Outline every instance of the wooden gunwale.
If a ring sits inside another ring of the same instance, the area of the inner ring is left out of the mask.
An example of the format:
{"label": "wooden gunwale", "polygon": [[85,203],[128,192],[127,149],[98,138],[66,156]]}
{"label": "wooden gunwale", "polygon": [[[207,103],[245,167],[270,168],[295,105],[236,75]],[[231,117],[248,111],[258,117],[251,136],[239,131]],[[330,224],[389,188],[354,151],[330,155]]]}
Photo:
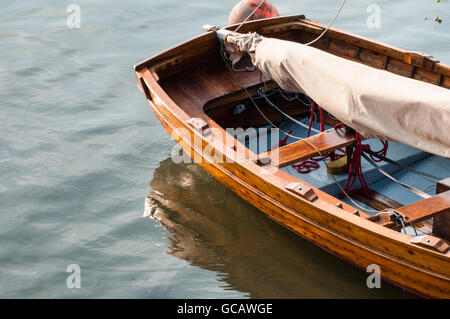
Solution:
{"label": "wooden gunwale", "polygon": [[[144,62],[135,68],[139,86],[142,78],[149,90],[148,99],[150,104],[167,131],[171,133],[179,128],[183,128],[189,131],[189,136],[181,136],[177,141],[191,156],[195,153],[204,160],[200,164],[211,174],[242,197],[280,223],[311,241],[363,269],[370,263],[379,263],[384,271],[384,278],[420,294],[433,297],[450,297],[450,277],[449,256],[424,247],[409,243],[409,237],[349,213],[354,211],[353,207],[344,203],[341,208],[335,207],[339,200],[309,185],[319,197],[311,202],[286,190],[285,186],[292,182],[304,182],[278,169],[274,169],[271,175],[261,175],[256,173],[262,168],[251,162],[217,163],[208,158],[190,141],[195,134],[201,141],[201,150],[210,145],[219,153],[223,146],[219,141],[214,141],[211,136],[203,137],[184,122],[193,116],[188,114],[171,99],[160,86],[151,70],[152,63],[160,63],[169,56],[180,51],[180,47],[176,47],[170,52]],[[236,151],[226,147],[223,154],[227,159],[234,158],[236,152],[249,151],[238,142]],[[222,129],[201,110],[196,115],[204,120],[212,127]],[[212,41],[209,34],[194,39]],[[250,156],[256,158],[255,154]]]}

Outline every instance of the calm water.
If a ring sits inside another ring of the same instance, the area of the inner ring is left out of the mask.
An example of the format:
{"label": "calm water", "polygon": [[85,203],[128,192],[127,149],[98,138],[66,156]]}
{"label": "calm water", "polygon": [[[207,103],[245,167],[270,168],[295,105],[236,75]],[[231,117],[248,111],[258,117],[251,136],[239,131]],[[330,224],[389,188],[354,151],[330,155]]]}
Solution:
{"label": "calm water", "polygon": [[[67,29],[67,1],[24,1],[3,1],[0,11],[0,117],[2,127],[0,138],[0,297],[128,298],[269,297],[410,297],[406,293],[385,283],[376,291],[366,289],[364,273],[340,261],[289,232],[234,195],[195,165],[175,165],[168,158],[174,144],[157,121],[135,84],[133,64],[202,32],[201,24],[224,25],[235,1],[192,0],[71,1],[81,6],[81,29]],[[429,53],[450,64],[450,5],[447,1],[437,4],[420,0],[371,1],[349,1],[336,25],[349,31],[404,48]],[[306,13],[308,17],[327,24],[341,1],[273,0],[281,14]],[[379,3],[381,11],[381,29],[368,29],[366,7],[373,2]],[[81,289],[68,289],[66,268],[70,263],[81,266]],[[150,194],[148,208],[153,210],[154,218],[142,218],[146,197]],[[443,19],[443,24],[423,20],[437,16]]]}

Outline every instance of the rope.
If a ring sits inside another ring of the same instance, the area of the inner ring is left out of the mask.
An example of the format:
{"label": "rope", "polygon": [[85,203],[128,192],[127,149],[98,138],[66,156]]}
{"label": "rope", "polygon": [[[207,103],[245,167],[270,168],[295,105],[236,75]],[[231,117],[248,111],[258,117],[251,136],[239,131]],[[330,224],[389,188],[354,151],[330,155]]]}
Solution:
{"label": "rope", "polygon": [[423,198],[429,198],[432,197],[428,194],[409,185],[398,180],[389,174],[380,167],[365,154],[361,154],[367,161],[384,175],[390,179],[397,183],[416,194]]}
{"label": "rope", "polygon": [[418,236],[418,233],[416,228],[412,222],[411,221],[409,217],[395,210],[391,209],[386,209],[386,211],[380,212],[375,215],[379,215],[388,214],[389,216],[391,221],[398,225],[401,225],[404,232],[407,236],[406,227],[403,221],[407,221],[410,224],[414,231],[416,236]]}
{"label": "rope", "polygon": [[[373,156],[374,157],[375,157],[386,162],[391,164],[396,165],[396,166],[409,171],[418,175],[424,176],[425,177],[433,181],[433,182],[442,180],[442,178],[437,177],[427,173],[416,170],[410,167],[400,163],[392,160],[386,157],[384,156],[386,155],[381,155],[370,150],[365,150],[364,152],[368,153],[372,158],[374,160]],[[437,184],[433,184],[428,187],[434,186]],[[375,161],[378,162],[380,161]]]}
{"label": "rope", "polygon": [[361,157],[363,149],[367,148],[369,145],[362,145],[362,139],[361,135],[357,132],[355,132],[355,143],[352,157],[349,168],[349,172],[345,189],[347,193],[352,193],[351,189],[358,178],[361,185],[362,190],[366,196],[369,196],[369,188],[362,171],[361,162]]}
{"label": "rope", "polygon": [[[353,186],[357,178],[359,179],[361,185],[361,189],[367,197],[369,194],[369,188],[362,171],[361,160],[362,155],[365,159],[367,157],[362,152],[369,152],[375,156],[380,156],[384,157],[387,153],[389,144],[387,140],[380,140],[383,146],[379,151],[372,151],[370,145],[362,144],[362,139],[360,134],[357,131],[355,137],[356,143],[355,141],[354,151],[349,169],[349,175],[347,181],[346,187],[346,191],[350,193]],[[382,159],[375,159],[371,154],[370,157],[374,162],[380,162]],[[336,127],[344,125],[340,123],[336,125]]]}
{"label": "rope", "polygon": [[248,21],[253,14],[262,6],[265,1],[266,0],[262,0],[258,6],[249,14],[251,15],[248,15],[246,19],[241,23],[240,24],[234,31],[235,32],[236,32],[241,28],[244,23]]}
{"label": "rope", "polygon": [[326,28],[319,37],[318,37],[312,41],[308,43],[304,44],[304,45],[308,46],[314,43],[324,36],[325,34],[334,23],[338,17],[341,12],[343,8],[346,3],[347,0],[343,0],[340,7],[337,12],[335,16],[328,26]]}
{"label": "rope", "polygon": [[[329,24],[325,29],[317,38],[310,42],[304,45],[308,46],[314,43],[324,36],[327,31],[331,28],[340,14],[345,5],[347,0],[343,0],[336,14],[332,20]],[[264,4],[265,0],[262,0],[258,6],[250,13],[244,21],[240,23],[238,27],[233,31],[236,32],[241,28],[244,23],[248,21],[259,8]]]}
{"label": "rope", "polygon": [[[308,126],[285,113],[272,102],[268,99],[268,95],[265,94],[263,89],[259,88],[257,92],[261,97],[265,99],[267,103],[280,112],[285,117],[298,125],[308,129],[307,137],[309,137],[312,129],[315,133],[320,133],[325,130],[324,126],[323,113],[322,109],[314,102],[311,102],[311,114],[309,124]],[[308,173],[313,169],[317,169],[321,166],[317,163],[322,159],[316,157],[310,158],[312,159],[302,161],[298,163],[292,164],[291,166],[296,169],[298,173],[304,174]],[[315,115],[314,111],[316,104],[320,112],[320,131],[316,129],[312,128],[312,124],[314,115]],[[345,151],[339,150],[343,152],[344,154],[335,155],[334,151],[324,155],[325,158],[329,158],[332,160],[337,159],[345,155]],[[289,136],[286,135],[284,139],[279,140],[278,144],[271,148],[283,146],[287,144],[287,140]],[[291,98],[284,96],[281,91],[278,90],[281,96],[287,100],[292,101],[299,98],[297,97]],[[291,134],[292,132],[292,128],[288,133]]]}
{"label": "rope", "polygon": [[270,101],[262,88],[259,88],[257,91],[258,94],[265,99],[268,104],[274,108],[284,116],[293,122],[307,129],[311,130],[311,129],[315,132],[320,133],[320,131],[313,128],[311,128],[311,123],[309,127],[301,122],[292,117],[283,111]]}
{"label": "rope", "polygon": [[[304,174],[308,173],[313,169],[318,169],[320,166],[318,162],[321,161],[321,157],[312,157],[311,159],[302,161],[298,163],[291,165],[292,167],[296,168],[298,173]],[[308,130],[307,137],[310,137],[311,130],[312,128],[313,118],[315,115],[315,107],[317,107],[319,111],[320,121],[320,132],[325,132],[323,112],[322,108],[312,101],[311,104],[311,111]],[[323,155],[324,158],[328,158],[332,161],[340,158],[346,155],[345,150],[339,150],[342,154],[336,154],[335,150]]]}

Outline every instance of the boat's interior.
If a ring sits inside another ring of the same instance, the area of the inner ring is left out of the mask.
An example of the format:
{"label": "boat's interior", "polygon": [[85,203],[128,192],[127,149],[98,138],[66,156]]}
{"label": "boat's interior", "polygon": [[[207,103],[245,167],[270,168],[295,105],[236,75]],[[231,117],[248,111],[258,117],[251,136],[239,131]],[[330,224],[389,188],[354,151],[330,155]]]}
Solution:
{"label": "boat's interior", "polygon": [[[354,133],[332,128],[339,122],[331,115],[323,111],[322,117],[317,107],[311,112],[311,101],[307,96],[283,91],[273,82],[266,78],[257,70],[252,71],[232,72],[224,61],[216,35],[212,32],[207,35],[166,52],[146,65],[165,93],[190,117],[203,119],[210,127],[227,128],[255,128],[261,130],[270,128],[267,118],[284,131],[307,140],[318,148],[322,154],[350,152],[355,141]],[[412,236],[427,234],[449,240],[449,217],[448,200],[441,200],[444,193],[447,199],[450,188],[450,160],[398,143],[390,141],[386,155],[390,162],[382,160],[376,164],[394,178],[429,195],[425,199],[389,178],[365,159],[361,160],[361,168],[370,189],[370,193],[358,192],[352,193],[352,200],[345,196],[340,198],[353,206],[355,202],[360,206],[369,210],[359,209],[361,216],[388,227],[397,229]],[[335,30],[331,30],[312,46],[338,56],[403,76],[430,83],[450,89],[450,69],[429,56],[400,50]],[[344,166],[341,161],[332,177],[323,162],[317,159],[318,152],[303,142],[281,133],[278,143],[266,143],[267,147],[253,149],[263,165],[272,159],[285,172],[336,197],[343,195],[336,181],[345,187],[349,171],[338,171],[339,167],[348,167],[348,159]],[[323,26],[301,17],[288,17],[270,25],[259,20],[242,28],[242,33],[252,30],[264,35],[304,43],[316,38],[323,30]],[[409,207],[403,211],[409,218],[410,224],[401,227],[382,215],[374,215],[373,210],[398,209]],[[235,137],[239,143],[248,147],[267,135],[257,134]],[[379,140],[366,140],[373,151],[383,147]],[[299,168],[298,163],[307,160],[318,164],[306,165]],[[244,59],[237,68],[249,67],[249,61]],[[278,148],[277,158],[271,158],[273,148]],[[307,137],[308,127],[311,123],[311,135]],[[440,223],[439,227],[433,227],[433,223]],[[289,117],[305,125],[299,125]],[[321,122],[325,131],[321,133]],[[260,110],[253,105],[256,101]],[[265,96],[260,95],[262,87]],[[279,112],[273,104],[284,112]]]}

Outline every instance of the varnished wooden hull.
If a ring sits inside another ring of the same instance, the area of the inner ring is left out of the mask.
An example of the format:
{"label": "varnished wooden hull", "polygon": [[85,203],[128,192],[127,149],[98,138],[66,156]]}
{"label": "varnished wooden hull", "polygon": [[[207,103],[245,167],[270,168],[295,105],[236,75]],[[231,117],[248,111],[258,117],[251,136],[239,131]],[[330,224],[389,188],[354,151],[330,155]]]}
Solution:
{"label": "varnished wooden hull", "polygon": [[[213,93],[203,98],[187,99],[185,104],[173,94],[169,84],[165,83],[163,76],[170,78],[170,66],[164,65],[160,74],[155,74],[154,66],[161,66],[161,62],[169,58],[171,66],[178,64],[182,67],[183,62],[177,61],[177,52],[187,52],[182,59],[195,59],[195,54],[188,50],[200,45],[206,51],[214,49],[214,34],[206,34],[164,54],[144,62],[136,67],[138,85],[146,96],[150,105],[161,123],[179,145],[210,174],[230,189],[279,223],[340,258],[365,270],[368,265],[375,264],[380,265],[382,278],[414,293],[425,297],[450,298],[450,256],[431,249],[410,243],[410,237],[361,217],[353,215],[354,208],[342,202],[342,207],[336,206],[339,200],[311,186],[318,198],[311,201],[287,189],[286,185],[293,182],[302,182],[280,170],[274,168],[270,174],[261,174],[261,167],[252,161],[221,161],[217,159],[234,159],[235,153],[240,151],[238,144],[235,150],[225,147],[210,134],[206,136],[188,123],[191,118],[202,118],[210,127],[219,128],[203,111],[204,105],[223,93]],[[273,21],[259,22],[259,28],[265,23],[264,27],[291,21],[287,18],[280,18],[277,23]],[[195,96],[196,92],[186,84],[187,88],[183,96]],[[251,77],[242,80],[246,85],[253,84]],[[206,147],[210,147],[213,151],[204,153]],[[200,108],[194,107],[197,100]],[[440,77],[441,84],[447,82]],[[250,23],[247,29],[252,30]]]}

